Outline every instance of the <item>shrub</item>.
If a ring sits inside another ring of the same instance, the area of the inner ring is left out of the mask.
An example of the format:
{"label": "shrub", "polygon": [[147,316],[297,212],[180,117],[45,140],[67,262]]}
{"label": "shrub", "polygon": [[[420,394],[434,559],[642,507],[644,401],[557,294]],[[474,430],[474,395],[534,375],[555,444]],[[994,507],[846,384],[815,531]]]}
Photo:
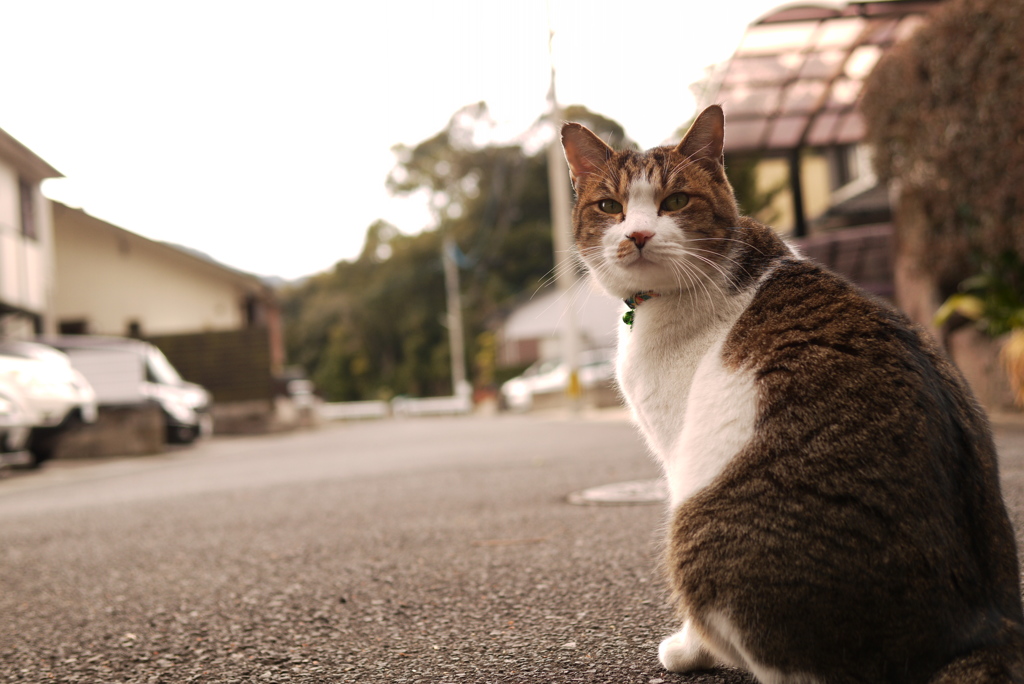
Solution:
{"label": "shrub", "polygon": [[941,297],[952,295],[958,283],[984,269],[985,265],[1007,252],[1024,253],[1024,62],[1021,37],[1024,33],[1024,3],[1019,0],[951,0],[933,10],[927,23],[908,39],[891,49],[880,61],[865,85],[862,107],[867,123],[869,141],[876,147],[876,166],[881,179],[898,181],[903,191],[914,195],[925,215],[918,266],[935,278]]}

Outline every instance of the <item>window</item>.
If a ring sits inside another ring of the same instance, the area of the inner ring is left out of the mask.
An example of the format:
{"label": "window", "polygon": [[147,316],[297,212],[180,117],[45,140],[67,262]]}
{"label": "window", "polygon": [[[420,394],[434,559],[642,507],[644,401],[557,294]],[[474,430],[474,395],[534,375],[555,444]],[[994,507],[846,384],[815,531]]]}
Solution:
{"label": "window", "polygon": [[865,144],[850,144],[836,146],[829,149],[828,154],[831,163],[832,183],[832,189],[837,190],[853,182],[869,177],[874,180],[870,147]]}
{"label": "window", "polygon": [[247,295],[244,301],[243,307],[246,324],[246,327],[250,328],[255,327],[264,323],[263,308],[261,301],[254,295]]}
{"label": "window", "polygon": [[58,325],[59,333],[63,335],[84,335],[89,333],[89,328],[87,320],[83,319],[78,319],[74,320],[61,320]]}
{"label": "window", "polygon": [[34,190],[33,185],[23,178],[19,178],[19,187],[21,218],[21,232],[25,237],[33,239],[38,239],[37,226],[36,228],[34,205]]}

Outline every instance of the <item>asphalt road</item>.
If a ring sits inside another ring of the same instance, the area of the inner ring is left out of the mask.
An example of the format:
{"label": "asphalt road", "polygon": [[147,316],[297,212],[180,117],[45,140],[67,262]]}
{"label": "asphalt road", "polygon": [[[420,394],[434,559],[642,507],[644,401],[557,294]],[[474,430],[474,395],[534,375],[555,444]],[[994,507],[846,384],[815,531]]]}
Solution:
{"label": "asphalt road", "polygon": [[[43,471],[0,478],[0,682],[483,682],[752,683],[752,679],[725,669],[688,677],[663,672],[656,661],[656,643],[674,628],[658,566],[662,506],[573,506],[565,500],[571,492],[612,482],[657,477],[657,471],[630,426],[622,421],[507,416],[494,418],[434,419],[357,423],[280,436],[220,439],[162,456],[83,463],[53,463]],[[1024,427],[1000,431],[1006,492],[1020,530],[1024,508]]]}

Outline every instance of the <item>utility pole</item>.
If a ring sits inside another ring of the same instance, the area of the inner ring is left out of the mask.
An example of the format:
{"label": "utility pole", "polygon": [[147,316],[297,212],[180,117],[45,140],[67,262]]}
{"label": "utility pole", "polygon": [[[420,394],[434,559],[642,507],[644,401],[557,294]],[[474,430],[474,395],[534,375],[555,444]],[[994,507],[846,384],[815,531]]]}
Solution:
{"label": "utility pole", "polygon": [[452,389],[454,396],[467,397],[471,394],[471,388],[467,380],[465,358],[463,326],[459,276],[459,269],[456,259],[456,245],[452,237],[445,237],[443,241],[442,252],[447,300],[447,324],[451,357]]}
{"label": "utility pole", "polygon": [[[554,134],[548,149],[548,168],[556,284],[567,309],[563,317],[560,331],[562,359],[569,369],[569,379],[567,387],[567,397],[572,411],[580,411],[582,390],[579,381],[579,331],[576,313],[572,308],[570,290],[577,282],[575,263],[571,255],[572,242],[571,225],[571,192],[567,167],[560,140],[561,112],[555,93],[555,71],[552,59],[549,95],[549,118]],[[549,31],[549,55],[553,32]]]}

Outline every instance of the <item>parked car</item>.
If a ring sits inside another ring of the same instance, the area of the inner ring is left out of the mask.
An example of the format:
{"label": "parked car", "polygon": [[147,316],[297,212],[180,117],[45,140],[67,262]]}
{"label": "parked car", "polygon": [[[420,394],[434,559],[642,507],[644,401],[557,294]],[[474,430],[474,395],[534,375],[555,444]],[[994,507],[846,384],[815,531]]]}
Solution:
{"label": "parked car", "polygon": [[166,440],[173,443],[190,443],[200,436],[210,434],[213,426],[211,412],[212,398],[208,391],[200,385],[183,380],[177,371],[160,350],[152,344],[140,340],[125,338],[79,335],[40,338],[67,354],[73,364],[90,382],[95,389],[100,406],[123,406],[153,401],[161,407],[166,423]]}
{"label": "parked car", "polygon": [[[563,393],[567,391],[569,382],[569,367],[559,359],[549,359],[536,362],[520,375],[505,382],[501,388],[503,406],[511,410],[524,411],[532,408],[535,396],[547,394]],[[614,349],[598,349],[582,352],[578,359],[578,379],[582,390],[594,389],[611,381],[614,375]]]}
{"label": "parked car", "polygon": [[0,466],[11,465],[25,465],[33,462],[33,458],[26,448],[32,427],[28,412],[23,403],[18,388],[6,380],[0,379]]}
{"label": "parked car", "polygon": [[52,457],[60,434],[82,423],[95,423],[98,411],[95,391],[85,377],[73,367],[67,355],[47,345],[20,340],[0,339],[0,378],[15,388],[31,428],[28,444],[35,466]]}

